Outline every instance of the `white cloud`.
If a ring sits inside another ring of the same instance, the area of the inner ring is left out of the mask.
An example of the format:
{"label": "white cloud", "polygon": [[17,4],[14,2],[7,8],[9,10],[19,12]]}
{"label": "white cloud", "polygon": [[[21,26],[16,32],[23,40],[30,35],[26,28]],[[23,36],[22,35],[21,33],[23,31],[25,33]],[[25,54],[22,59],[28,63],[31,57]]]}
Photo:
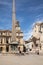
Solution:
{"label": "white cloud", "polygon": [[43,22],[43,19],[37,18],[35,21],[35,23],[39,22],[39,23]]}
{"label": "white cloud", "polygon": [[29,31],[29,29],[26,31],[25,29],[24,36],[24,40],[28,40],[32,35],[32,27]]}
{"label": "white cloud", "polygon": [[39,22],[37,23],[42,23],[43,21],[36,21],[36,23]]}
{"label": "white cloud", "polygon": [[41,12],[39,15],[35,16],[35,22],[38,21],[43,21],[43,14]]}
{"label": "white cloud", "polygon": [[37,18],[42,17],[43,14],[40,14],[35,17]]}

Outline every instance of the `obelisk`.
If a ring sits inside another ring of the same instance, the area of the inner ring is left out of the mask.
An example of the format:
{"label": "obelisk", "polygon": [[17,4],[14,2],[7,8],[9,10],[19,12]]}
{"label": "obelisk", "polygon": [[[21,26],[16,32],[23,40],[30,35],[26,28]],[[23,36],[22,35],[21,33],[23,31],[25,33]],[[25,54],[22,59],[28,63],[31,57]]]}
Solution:
{"label": "obelisk", "polygon": [[15,4],[15,0],[13,0],[12,7],[12,42],[16,42],[16,27],[15,29],[16,21],[16,13]]}

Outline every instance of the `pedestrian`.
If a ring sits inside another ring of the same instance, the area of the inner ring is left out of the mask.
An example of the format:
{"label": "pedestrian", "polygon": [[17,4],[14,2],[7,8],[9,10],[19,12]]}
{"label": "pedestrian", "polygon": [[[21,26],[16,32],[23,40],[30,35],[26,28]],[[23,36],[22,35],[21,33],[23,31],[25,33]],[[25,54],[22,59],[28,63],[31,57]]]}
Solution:
{"label": "pedestrian", "polygon": [[39,55],[39,46],[36,42],[36,54]]}
{"label": "pedestrian", "polygon": [[18,50],[21,55],[21,53],[20,46],[19,48],[18,46]]}
{"label": "pedestrian", "polygon": [[23,44],[23,52],[25,53],[26,52],[26,48]]}

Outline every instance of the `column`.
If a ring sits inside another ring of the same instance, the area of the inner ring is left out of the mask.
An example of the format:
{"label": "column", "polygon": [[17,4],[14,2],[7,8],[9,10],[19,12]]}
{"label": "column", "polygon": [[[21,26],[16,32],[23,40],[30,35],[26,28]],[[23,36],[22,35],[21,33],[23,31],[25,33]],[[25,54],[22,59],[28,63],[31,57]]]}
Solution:
{"label": "column", "polygon": [[5,44],[4,39],[4,37],[2,41],[3,43],[4,44]]}
{"label": "column", "polygon": [[4,44],[2,51],[2,53],[6,53],[6,46]]}
{"label": "column", "polygon": [[15,27],[16,21],[16,16],[15,5],[15,0],[13,0],[12,7],[12,41],[15,42],[16,42],[16,31]]}
{"label": "column", "polygon": [[11,45],[9,45],[9,53],[11,53]]}
{"label": "column", "polygon": [[8,42],[10,43],[11,42],[9,37]]}

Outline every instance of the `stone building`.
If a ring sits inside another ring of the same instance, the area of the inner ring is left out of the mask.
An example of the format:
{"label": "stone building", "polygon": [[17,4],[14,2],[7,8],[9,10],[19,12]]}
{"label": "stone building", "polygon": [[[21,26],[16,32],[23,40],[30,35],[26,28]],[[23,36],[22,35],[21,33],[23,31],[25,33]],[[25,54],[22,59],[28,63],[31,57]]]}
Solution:
{"label": "stone building", "polygon": [[[13,52],[15,49],[14,44],[11,44],[12,38],[12,31],[8,30],[0,30],[0,53],[1,53],[5,52],[3,53],[8,52]],[[22,33],[18,20],[16,23],[16,41],[18,42],[18,46],[19,45],[23,44],[23,31]]]}
{"label": "stone building", "polygon": [[22,32],[18,21],[16,21],[16,8],[15,3],[16,5],[15,0],[12,0],[12,31],[8,30],[0,30],[0,51],[1,53],[10,52],[14,52],[17,48],[18,45],[22,47],[23,47],[23,32]]}
{"label": "stone building", "polygon": [[41,44],[41,49],[43,49],[43,22],[39,22],[35,23],[35,24],[33,28],[33,35],[31,36],[38,38],[36,39],[40,39],[36,41],[36,43]]}
{"label": "stone building", "polygon": [[26,44],[29,46],[29,43],[32,49],[32,50],[36,51],[34,50],[38,50],[38,49],[43,51],[43,22],[38,22],[34,24],[33,28],[33,32],[31,38],[30,36],[30,40],[29,38],[25,43]]}

